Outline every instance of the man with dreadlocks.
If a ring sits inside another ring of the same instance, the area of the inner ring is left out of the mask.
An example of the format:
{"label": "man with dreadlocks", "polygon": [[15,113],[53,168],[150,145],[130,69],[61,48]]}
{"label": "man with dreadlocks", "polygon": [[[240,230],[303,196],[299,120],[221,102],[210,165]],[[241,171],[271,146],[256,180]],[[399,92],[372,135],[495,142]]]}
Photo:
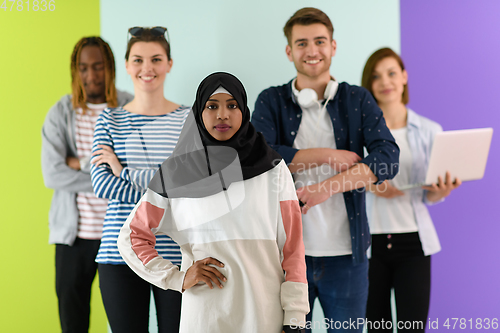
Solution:
{"label": "man with dreadlocks", "polygon": [[108,44],[99,37],[84,37],[77,43],[71,56],[72,94],[65,96],[48,111],[42,130],[42,170],[45,186],[55,189],[49,214],[49,226],[50,230],[49,243],[56,244],[56,291],[58,299],[61,328],[63,333],[76,332],[88,332],[89,323],[91,286],[97,271],[96,255],[99,248],[104,217],[106,212],[107,200],[98,198],[93,193],[90,174],[90,158],[95,124],[98,116],[107,107],[122,106],[132,100],[132,95],[115,89],[115,66],[114,57]]}

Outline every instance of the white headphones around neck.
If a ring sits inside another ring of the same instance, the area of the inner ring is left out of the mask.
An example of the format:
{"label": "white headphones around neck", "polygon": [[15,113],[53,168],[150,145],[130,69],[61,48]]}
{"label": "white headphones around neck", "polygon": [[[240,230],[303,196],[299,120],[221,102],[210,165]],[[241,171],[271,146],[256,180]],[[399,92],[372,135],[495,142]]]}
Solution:
{"label": "white headphones around neck", "polygon": [[[332,79],[327,85],[324,93],[324,97],[326,100],[322,107],[318,99],[317,93],[313,89],[309,88],[302,89],[297,96],[297,101],[301,108],[310,108],[316,104],[320,106],[320,111],[317,116],[315,128],[319,128],[320,123],[323,118],[326,111],[326,107],[328,103],[335,95],[337,91],[338,87],[338,82]],[[318,134],[317,130],[314,135],[309,137],[307,144],[307,148],[311,148],[316,145]]]}
{"label": "white headphones around neck", "polygon": [[[318,100],[318,97],[316,91],[310,88],[304,88],[298,93],[297,97],[297,101],[299,105],[303,108],[309,108],[317,103],[321,105]],[[326,104],[333,98],[338,88],[338,81],[330,80],[326,87],[324,94],[324,97],[326,100],[323,108],[326,108]]]}

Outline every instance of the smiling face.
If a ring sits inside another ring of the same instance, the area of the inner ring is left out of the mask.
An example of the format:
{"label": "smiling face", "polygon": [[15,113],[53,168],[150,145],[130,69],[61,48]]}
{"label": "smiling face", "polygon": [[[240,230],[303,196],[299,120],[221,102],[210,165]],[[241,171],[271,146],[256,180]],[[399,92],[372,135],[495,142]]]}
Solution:
{"label": "smiling face", "polygon": [[78,65],[79,74],[87,97],[87,102],[94,103],[94,104],[103,103],[106,101],[105,90],[106,86],[105,81],[105,65],[103,56],[98,46],[86,46],[82,48]]}
{"label": "smiling face", "polygon": [[136,42],[131,46],[129,58],[126,62],[126,67],[127,73],[131,76],[135,89],[146,91],[155,91],[159,89],[163,90],[163,86],[166,74],[170,72],[172,65],[172,60],[168,60],[165,49],[158,42]]}
{"label": "smiling face", "polygon": [[225,93],[218,93],[209,98],[202,113],[202,117],[205,127],[210,135],[219,141],[225,141],[230,139],[240,129],[242,122],[242,112],[233,96]]}
{"label": "smiling face", "polygon": [[401,67],[395,58],[391,57],[386,57],[379,61],[376,65],[373,72],[372,90],[373,94],[379,105],[383,104],[402,103],[402,99],[404,88],[408,81],[408,78],[406,70],[402,70]]}
{"label": "smiling face", "polygon": [[286,53],[289,60],[294,62],[295,67],[298,73],[298,77],[301,76],[311,79],[317,79],[326,76],[329,81],[330,75],[329,70],[331,62],[331,58],[335,55],[336,49],[336,41],[331,39],[331,35],[326,26],[320,23],[308,25],[294,25],[292,29],[291,38],[291,45],[286,45]]}

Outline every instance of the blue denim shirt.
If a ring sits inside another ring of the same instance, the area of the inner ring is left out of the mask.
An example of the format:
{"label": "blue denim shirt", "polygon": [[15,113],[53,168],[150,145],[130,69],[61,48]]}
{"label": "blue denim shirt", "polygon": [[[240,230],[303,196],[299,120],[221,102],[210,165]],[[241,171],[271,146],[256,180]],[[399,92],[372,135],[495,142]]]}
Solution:
{"label": "blue denim shirt", "polygon": [[[419,115],[410,109],[408,109],[407,123],[408,133],[408,141],[412,156],[412,161],[410,179],[410,184],[421,183],[425,181],[428,166],[433,142],[436,134],[442,131],[442,127],[437,123],[424,117]],[[439,252],[441,248],[437,234],[426,204],[434,204],[427,200],[427,192],[420,187],[416,187],[406,191],[410,196],[411,203],[418,229],[419,236],[424,254],[429,255]],[[372,214],[373,200],[374,194],[370,193],[367,196],[367,208],[368,218]]]}
{"label": "blue denim shirt", "polygon": [[[363,147],[366,147],[369,154],[360,162],[367,165],[377,177],[379,184],[387,179],[391,179],[398,173],[399,149],[386,124],[380,109],[371,95],[366,89],[343,82],[339,84],[338,90],[334,98],[328,102],[327,109],[333,125],[337,149],[349,150],[363,157]],[[295,154],[298,150],[292,147],[300,125],[302,110],[296,101],[291,88],[292,81],[284,85],[266,89],[258,96],[252,118],[252,123],[258,131],[264,135],[268,144],[282,156],[287,164],[291,163]],[[365,207],[365,193],[363,188],[356,190],[344,192],[344,196],[350,228],[353,262],[358,263],[366,260],[365,253],[371,242]]]}

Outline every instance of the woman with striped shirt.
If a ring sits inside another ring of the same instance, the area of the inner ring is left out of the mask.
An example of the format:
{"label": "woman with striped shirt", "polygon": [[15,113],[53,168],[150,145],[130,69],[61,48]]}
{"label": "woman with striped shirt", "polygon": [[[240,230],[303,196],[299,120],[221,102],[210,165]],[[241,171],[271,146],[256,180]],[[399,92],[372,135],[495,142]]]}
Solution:
{"label": "woman with striped shirt", "polygon": [[[181,294],[175,291],[164,291],[140,279],[125,263],[117,249],[117,240],[120,229],[130,213],[147,188],[149,181],[161,164],[173,151],[187,116],[189,109],[165,99],[163,92],[165,78],[172,66],[169,43],[165,37],[166,28],[160,27],[149,28],[135,27],[129,30],[130,38],[128,42],[126,56],[126,68],[133,81],[135,96],[133,100],[122,108],[105,109],[102,113],[95,126],[91,176],[95,193],[98,197],[109,199],[103,230],[101,244],[97,257],[102,298],[109,322],[113,333],[130,332],[148,332],[150,295],[153,290],[158,316],[158,332],[177,332],[179,323]],[[156,249],[160,255],[176,264],[181,264],[181,255],[178,245],[165,235],[156,237]]]}

